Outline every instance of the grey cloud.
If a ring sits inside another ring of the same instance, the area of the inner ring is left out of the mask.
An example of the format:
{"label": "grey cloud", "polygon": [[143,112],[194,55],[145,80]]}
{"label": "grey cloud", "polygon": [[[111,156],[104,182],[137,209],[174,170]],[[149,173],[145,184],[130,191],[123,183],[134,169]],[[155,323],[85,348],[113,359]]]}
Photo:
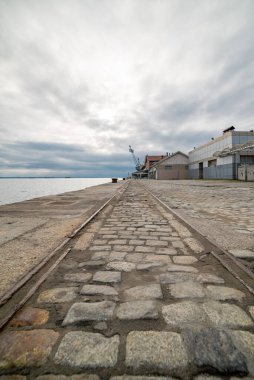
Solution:
{"label": "grey cloud", "polygon": [[65,0],[32,0],[0,0],[0,107],[1,169],[5,172],[9,168],[11,173],[24,169],[31,173],[46,170],[57,175],[75,172],[77,176],[110,173],[125,175],[133,168],[127,145],[132,144],[141,161],[147,153],[161,154],[181,149],[185,152],[217,135],[226,127],[233,124],[245,130],[254,121],[253,112],[254,93],[253,86],[254,59],[253,20],[254,4],[252,0],[233,1],[205,0],[154,1],[114,0],[85,2],[81,0],[75,0],[71,3]]}
{"label": "grey cloud", "polygon": [[[10,144],[1,144],[1,151],[0,169],[11,169],[11,173],[18,175],[20,169],[31,169],[31,171],[38,170],[37,173],[38,176],[48,170],[51,175],[58,176],[69,175],[74,177],[77,176],[103,176],[126,176],[128,172],[132,170],[130,157],[126,149],[126,154],[117,155],[115,154],[105,155],[89,152],[89,147],[77,146],[66,144],[56,143],[19,142]],[[43,172],[39,171],[43,168]]]}

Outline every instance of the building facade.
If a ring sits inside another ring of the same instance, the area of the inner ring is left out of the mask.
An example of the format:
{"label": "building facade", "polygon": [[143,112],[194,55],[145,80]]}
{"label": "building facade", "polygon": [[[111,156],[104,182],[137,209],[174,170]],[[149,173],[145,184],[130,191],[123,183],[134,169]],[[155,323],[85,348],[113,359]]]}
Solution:
{"label": "building facade", "polygon": [[148,177],[152,179],[163,180],[168,180],[187,179],[189,178],[188,173],[188,156],[182,152],[178,151],[178,152],[166,157],[153,165],[151,167],[149,171]]}
{"label": "building facade", "polygon": [[144,164],[144,168],[142,169],[147,170],[149,171],[152,166],[153,165],[157,163],[161,160],[167,157],[169,155],[165,154],[167,155],[160,155],[154,156],[146,155]]}
{"label": "building facade", "polygon": [[247,164],[254,164],[254,134],[253,130],[248,132],[242,131],[235,131],[235,127],[231,127],[223,131],[223,135],[217,138],[213,139],[209,142],[197,148],[194,148],[189,154],[189,177],[192,179],[238,179],[238,167]]}

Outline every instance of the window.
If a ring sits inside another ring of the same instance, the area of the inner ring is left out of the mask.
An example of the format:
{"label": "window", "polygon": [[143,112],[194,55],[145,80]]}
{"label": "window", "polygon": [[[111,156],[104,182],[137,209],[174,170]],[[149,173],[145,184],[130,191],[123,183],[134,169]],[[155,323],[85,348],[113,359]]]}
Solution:
{"label": "window", "polygon": [[170,170],[174,167],[171,165],[165,165],[164,169],[165,167],[165,170]]}
{"label": "window", "polygon": [[209,160],[208,163],[208,167],[213,167],[217,166],[217,159],[213,159],[215,160]]}

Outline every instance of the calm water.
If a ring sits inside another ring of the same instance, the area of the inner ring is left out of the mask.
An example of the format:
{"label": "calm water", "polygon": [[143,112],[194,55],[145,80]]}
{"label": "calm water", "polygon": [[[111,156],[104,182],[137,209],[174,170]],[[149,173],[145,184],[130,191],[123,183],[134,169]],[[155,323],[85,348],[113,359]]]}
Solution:
{"label": "calm water", "polygon": [[53,195],[75,190],[79,190],[84,188],[101,184],[111,182],[111,178],[30,178],[26,179],[20,178],[16,179],[5,179],[1,178],[0,181],[0,205],[13,203],[48,195]]}

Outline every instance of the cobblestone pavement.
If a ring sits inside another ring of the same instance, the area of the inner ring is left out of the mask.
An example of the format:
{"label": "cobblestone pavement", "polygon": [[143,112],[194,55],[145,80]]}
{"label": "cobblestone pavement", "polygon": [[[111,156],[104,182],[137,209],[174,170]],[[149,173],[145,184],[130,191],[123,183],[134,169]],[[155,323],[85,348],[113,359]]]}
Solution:
{"label": "cobblestone pavement", "polygon": [[192,233],[146,193],[140,183],[132,181],[120,200],[101,214],[77,240],[70,253],[27,304],[12,320],[0,336],[0,368],[2,379],[73,380],[96,380],[101,379],[124,380],[147,380],[180,378],[185,379],[251,379],[254,374],[254,299],[241,284],[214,259]]}
{"label": "cobblestone pavement", "polygon": [[[207,236],[214,240],[221,247],[230,251],[237,257],[247,257],[254,258],[254,183],[249,182],[225,181],[200,181],[196,180],[182,181],[159,181],[149,180],[144,182],[146,186],[164,202],[176,211]],[[234,249],[248,249],[240,255]]]}

